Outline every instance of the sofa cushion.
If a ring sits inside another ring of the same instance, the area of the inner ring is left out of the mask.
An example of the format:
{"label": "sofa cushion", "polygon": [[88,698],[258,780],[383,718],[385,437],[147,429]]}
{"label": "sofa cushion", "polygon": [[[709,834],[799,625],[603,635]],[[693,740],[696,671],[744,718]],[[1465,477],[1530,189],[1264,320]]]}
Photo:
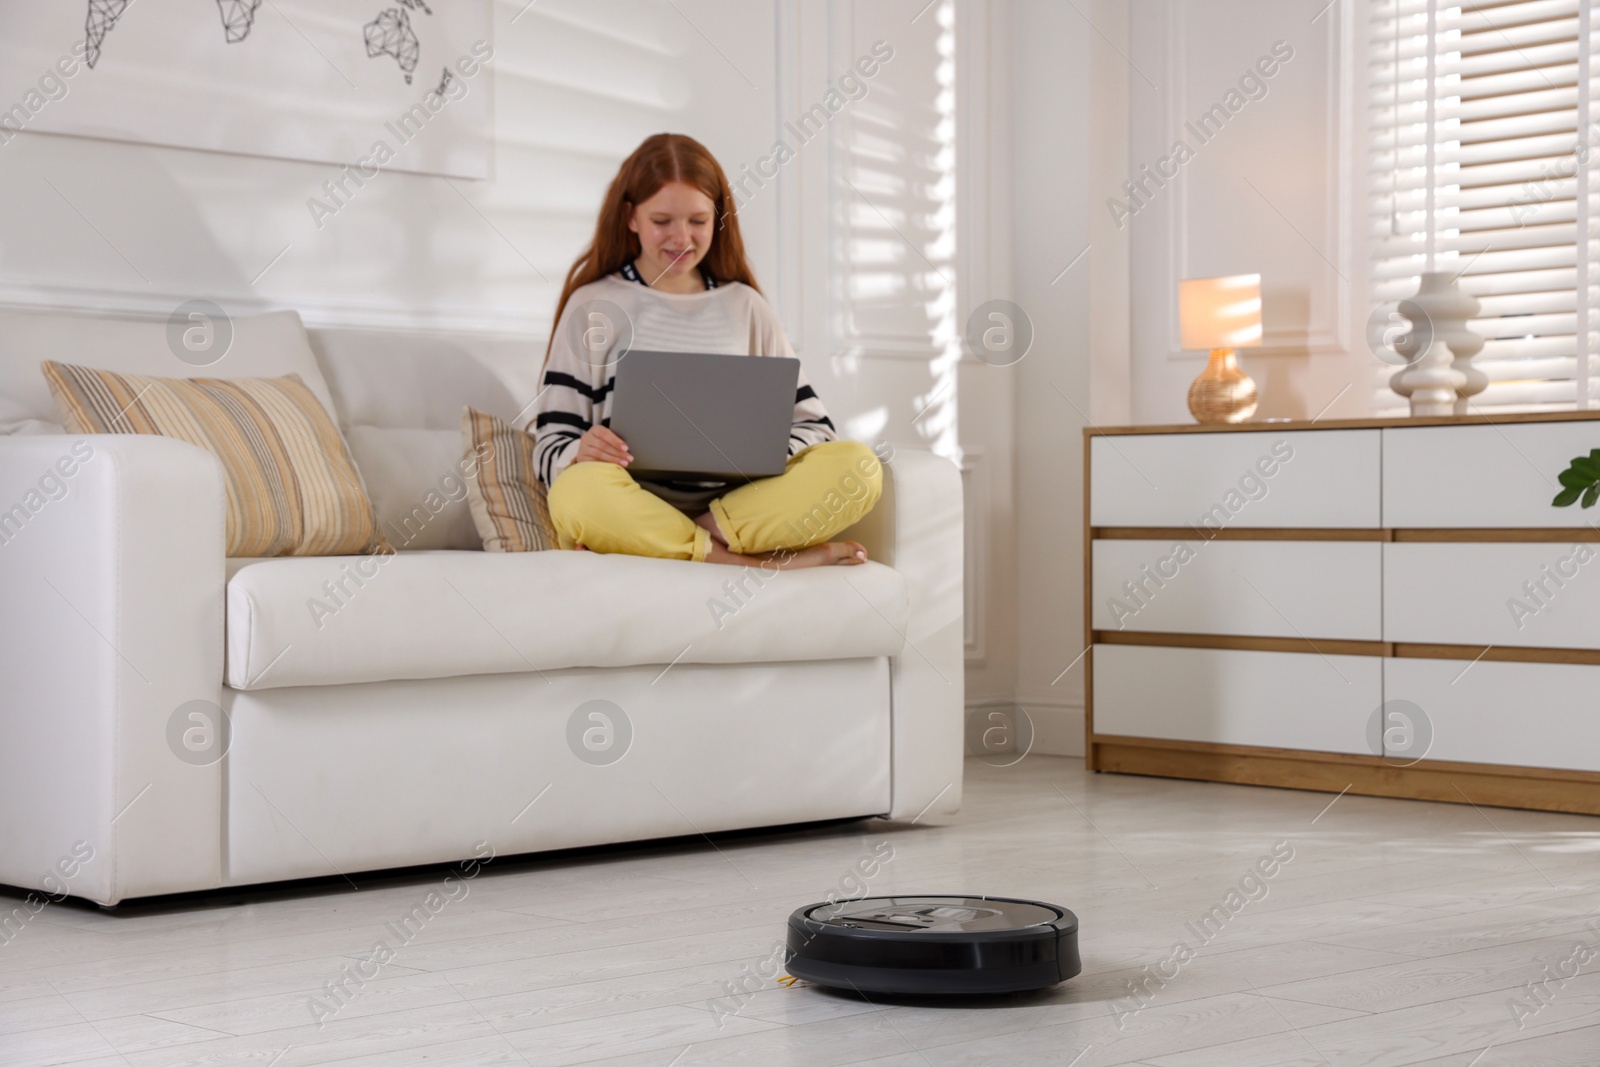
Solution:
{"label": "sofa cushion", "polygon": [[907,587],[899,573],[880,563],[773,573],[710,564],[560,550],[517,554],[437,551],[345,557],[271,559],[239,566],[229,582],[227,596],[227,684],[236,690],[645,664],[769,662],[887,656],[902,650],[907,622]]}
{"label": "sofa cushion", "polygon": [[540,337],[547,327],[531,326],[524,336],[491,335],[474,330],[444,333],[413,329],[320,328],[309,332],[309,342],[325,375],[344,427],[362,425],[386,428],[458,429],[461,407],[468,404],[522,427],[531,418],[545,349]]}
{"label": "sofa cushion", "polygon": [[349,447],[373,503],[383,536],[398,550],[449,549],[478,550],[483,547],[467,499],[468,485],[477,467],[477,458],[464,454],[460,431],[352,426],[345,431]]}
{"label": "sofa cushion", "polygon": [[334,411],[331,394],[298,313],[290,310],[231,317],[225,327],[232,338],[222,358],[204,364],[181,359],[172,340],[173,325],[168,318],[105,317],[94,314],[0,310],[0,433],[62,433],[49,390],[38,369],[42,361],[54,360],[125,373],[182,377],[274,377],[297,374],[330,414]]}

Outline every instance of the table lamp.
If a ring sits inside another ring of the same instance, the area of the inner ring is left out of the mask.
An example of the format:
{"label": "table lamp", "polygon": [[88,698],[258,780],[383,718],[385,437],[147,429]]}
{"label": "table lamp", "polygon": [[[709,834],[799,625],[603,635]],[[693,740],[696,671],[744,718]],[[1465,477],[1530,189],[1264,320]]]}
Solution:
{"label": "table lamp", "polygon": [[1257,408],[1257,386],[1238,366],[1236,348],[1262,345],[1260,274],[1180,280],[1179,304],[1182,345],[1183,350],[1211,350],[1207,368],[1193,381],[1188,392],[1188,408],[1199,423],[1234,423],[1246,421]]}

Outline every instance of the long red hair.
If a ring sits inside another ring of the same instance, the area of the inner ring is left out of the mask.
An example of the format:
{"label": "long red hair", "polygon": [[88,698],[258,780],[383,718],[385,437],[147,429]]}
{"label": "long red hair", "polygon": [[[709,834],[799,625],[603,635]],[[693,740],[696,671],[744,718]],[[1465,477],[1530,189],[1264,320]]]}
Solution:
{"label": "long red hair", "polygon": [[[567,273],[553,322],[558,325],[574,290],[620,270],[642,252],[638,236],[629,229],[628,221],[633,209],[653,197],[665,185],[674,181],[692,185],[713,201],[717,224],[710,249],[701,264],[720,283],[738,281],[760,291],[746,258],[737,215],[737,207],[726,174],[711,153],[696,140],[684,134],[662,133],[647,137],[623,163],[607,191],[597,221],[594,238]],[[553,343],[554,326],[545,357]]]}

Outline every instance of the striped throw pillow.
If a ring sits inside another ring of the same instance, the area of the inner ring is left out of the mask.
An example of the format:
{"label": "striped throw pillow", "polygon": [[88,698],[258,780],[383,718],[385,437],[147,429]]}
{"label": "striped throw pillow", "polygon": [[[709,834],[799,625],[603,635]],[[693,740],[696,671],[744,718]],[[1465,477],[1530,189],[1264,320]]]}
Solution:
{"label": "striped throw pillow", "polygon": [[462,412],[462,432],[468,456],[476,457],[476,472],[467,478],[470,511],[486,552],[520,552],[539,551],[558,547],[558,540],[548,514],[545,489],[536,476],[533,455],[535,436],[515,428],[495,416],[469,407]]}
{"label": "striped throw pillow", "polygon": [[222,464],[227,496],[226,541],[228,557],[354,555],[389,549],[378,528],[374,510],[345,442],[326,410],[298,375],[251,379],[187,379],[131,375],[47,361],[41,364],[63,423],[71,433],[149,434],[176,438],[210,451]]}

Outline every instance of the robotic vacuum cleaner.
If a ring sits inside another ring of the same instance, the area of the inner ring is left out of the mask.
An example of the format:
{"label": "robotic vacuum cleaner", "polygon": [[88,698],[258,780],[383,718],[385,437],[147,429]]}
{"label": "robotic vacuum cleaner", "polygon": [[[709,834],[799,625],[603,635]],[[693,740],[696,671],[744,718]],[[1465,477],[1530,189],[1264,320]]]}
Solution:
{"label": "robotic vacuum cleaner", "polygon": [[973,995],[1023,992],[1052,986],[1081,972],[1077,917],[1067,909],[1047,903],[1006,898],[947,895],[873,897],[804,906],[788,919],[785,960],[790,975],[821,986],[864,993]]}

